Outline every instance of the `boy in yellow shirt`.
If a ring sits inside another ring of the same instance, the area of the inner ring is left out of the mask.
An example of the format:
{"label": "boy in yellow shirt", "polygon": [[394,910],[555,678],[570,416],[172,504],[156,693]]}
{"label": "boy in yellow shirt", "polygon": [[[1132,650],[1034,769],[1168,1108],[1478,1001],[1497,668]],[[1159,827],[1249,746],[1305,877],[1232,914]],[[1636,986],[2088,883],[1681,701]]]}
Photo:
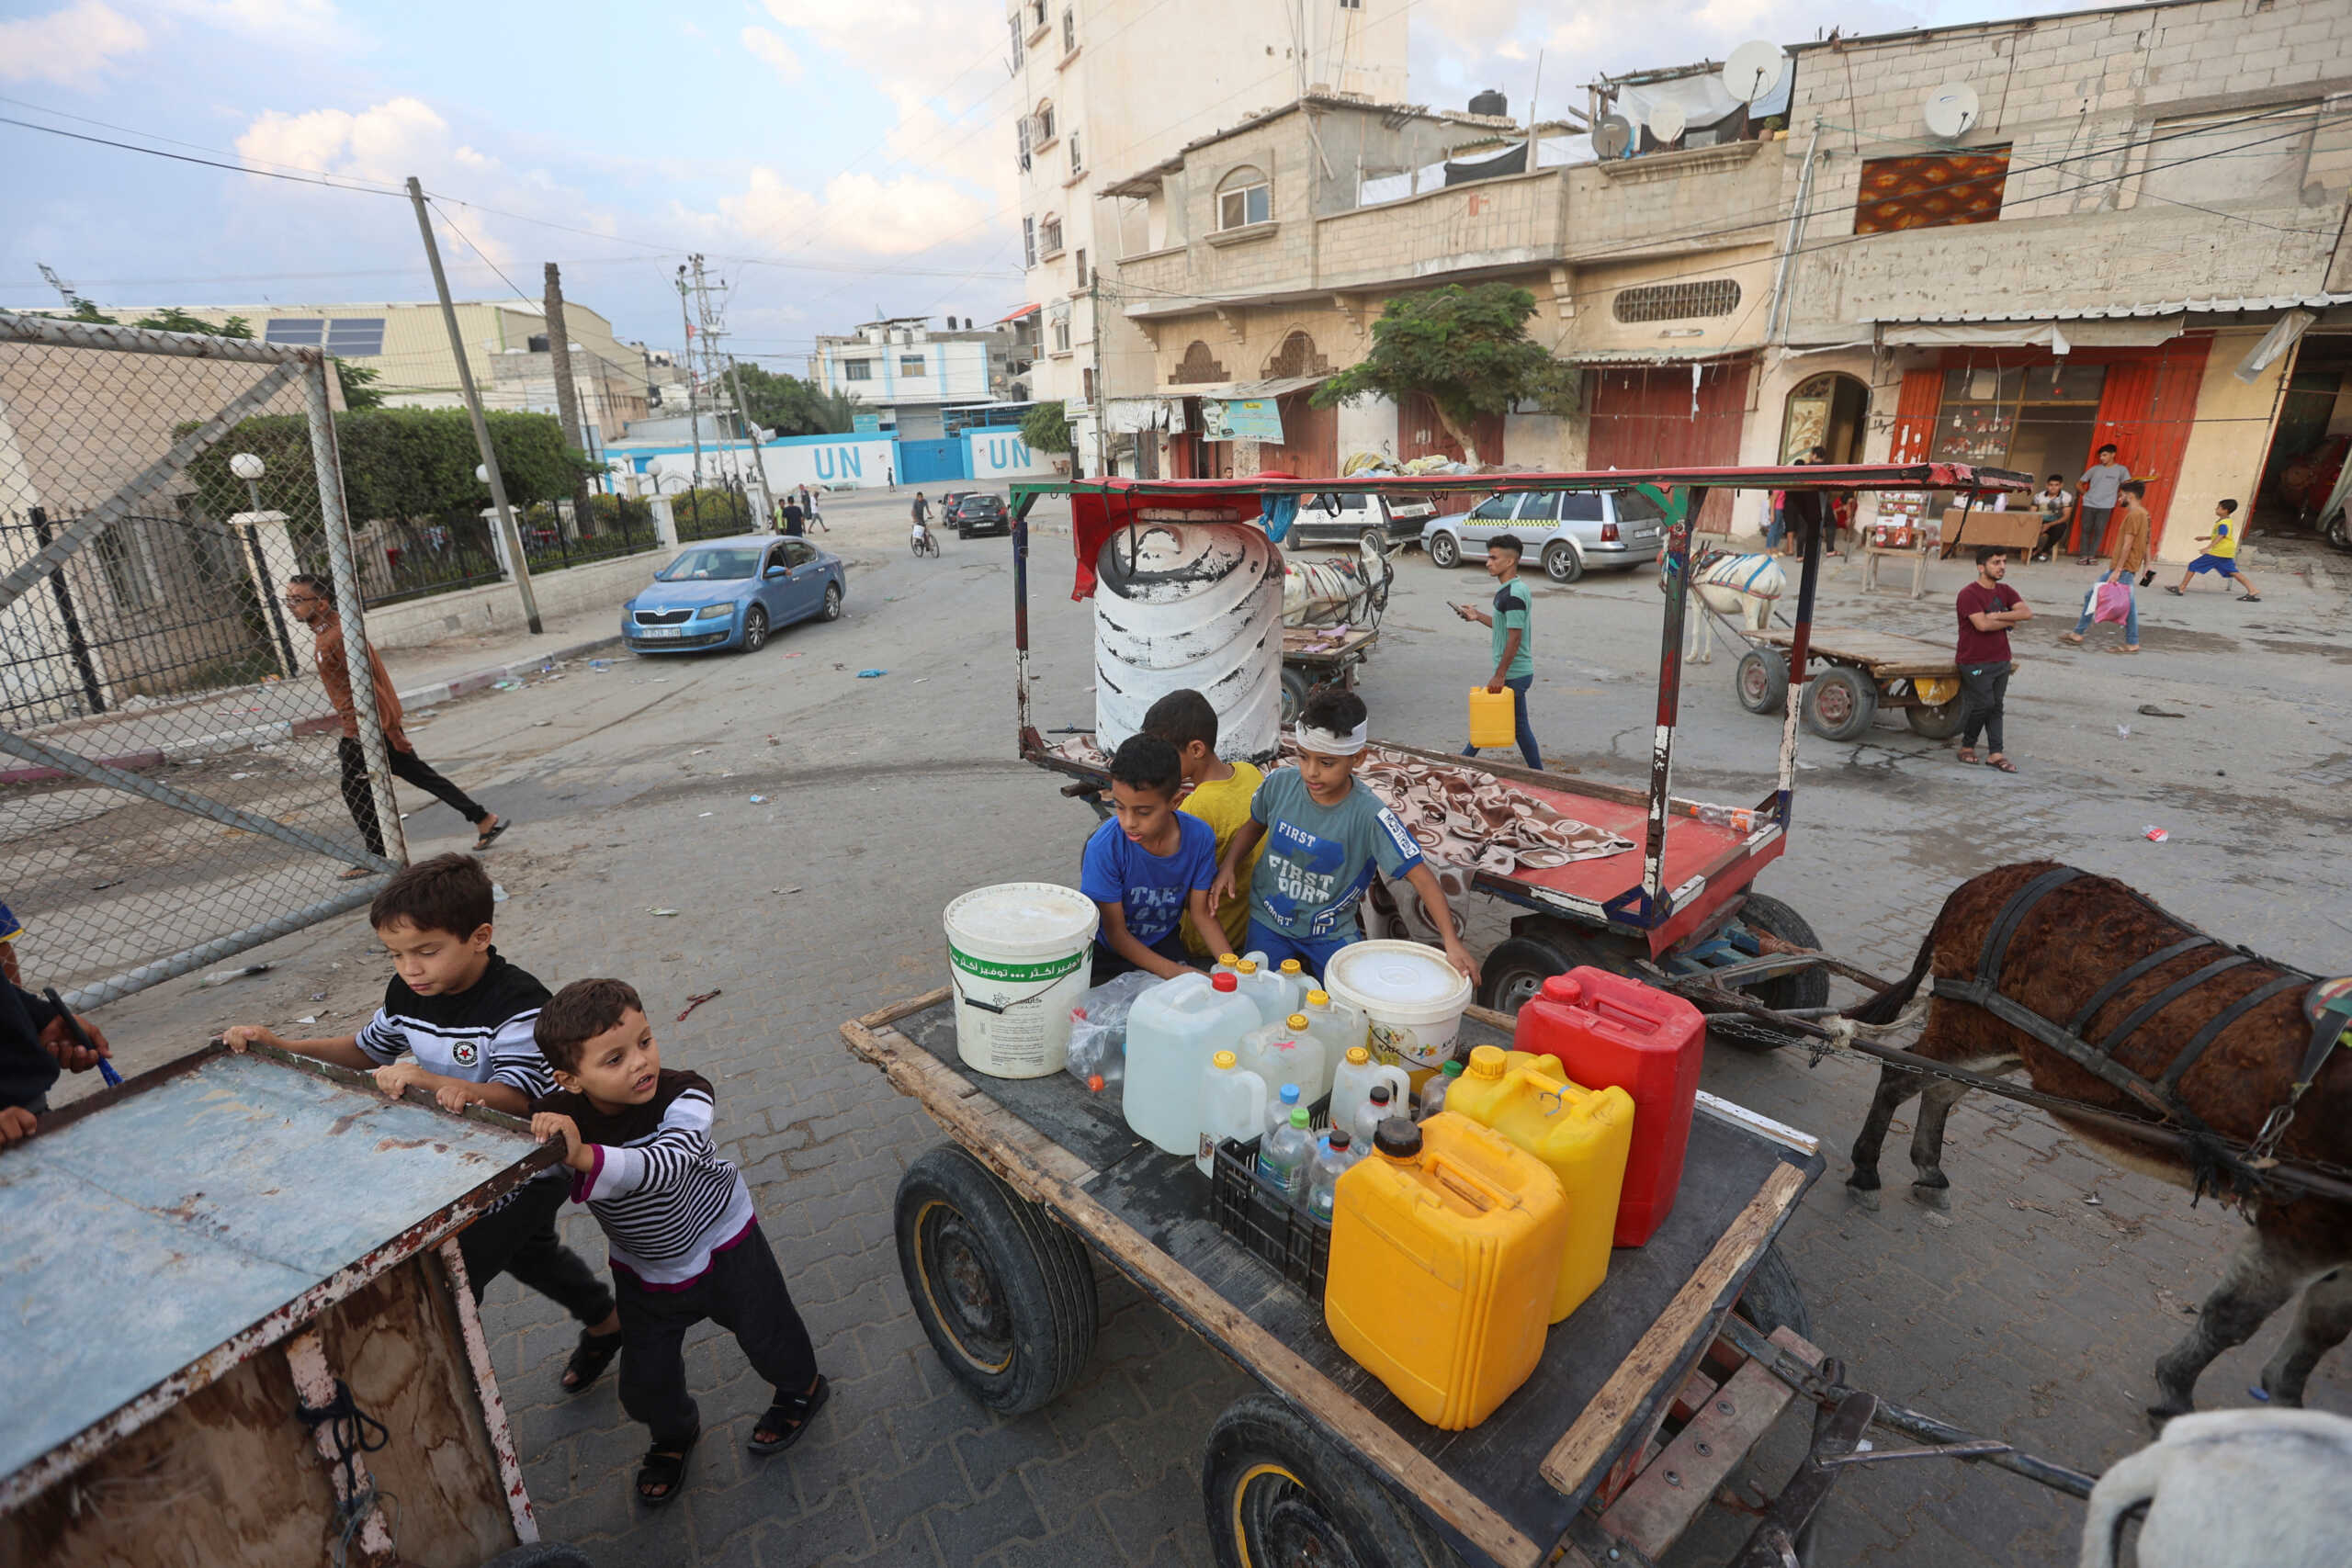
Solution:
{"label": "boy in yellow shirt", "polygon": [[2218,502],[2213,528],[2209,534],[2195,536],[2206,549],[2190,563],[2177,585],[2168,585],[2165,592],[2176,596],[2183,596],[2196,574],[2211,571],[2228,581],[2236,582],[2244,591],[2241,603],[2259,603],[2258,592],[2249,576],[2239,568],[2235,559],[2239,547],[2238,531],[2234,516],[2240,503],[2233,498]]}
{"label": "boy in yellow shirt", "polygon": [[[1227,762],[1217,758],[1218,717],[1212,705],[1201,693],[1187,689],[1171,693],[1156,702],[1146,715],[1141,732],[1177,748],[1184,778],[1178,808],[1208,823],[1216,835],[1216,852],[1220,865],[1235,833],[1251,819],[1251,801],[1264,774],[1250,761]],[[1239,876],[1240,892],[1229,897],[1213,911],[1227,938],[1227,952],[1243,952],[1249,919],[1249,874],[1255,867],[1257,853],[1253,852]],[[1182,928],[1186,947],[1196,958],[1214,959],[1221,954],[1208,953],[1188,922]]]}

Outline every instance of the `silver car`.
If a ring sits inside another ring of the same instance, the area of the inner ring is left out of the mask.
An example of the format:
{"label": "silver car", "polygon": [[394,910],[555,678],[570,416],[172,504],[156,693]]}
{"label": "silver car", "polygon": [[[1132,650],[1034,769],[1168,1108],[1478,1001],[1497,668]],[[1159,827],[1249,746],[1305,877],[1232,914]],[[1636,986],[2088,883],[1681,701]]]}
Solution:
{"label": "silver car", "polygon": [[1433,565],[1451,569],[1465,559],[1484,559],[1487,539],[1508,532],[1520,539],[1531,562],[1538,562],[1551,581],[1574,583],[1589,570],[1628,570],[1656,561],[1664,551],[1665,516],[1650,498],[1630,490],[1614,491],[1502,493],[1488,497],[1466,514],[1437,516],[1424,526],[1421,542]]}

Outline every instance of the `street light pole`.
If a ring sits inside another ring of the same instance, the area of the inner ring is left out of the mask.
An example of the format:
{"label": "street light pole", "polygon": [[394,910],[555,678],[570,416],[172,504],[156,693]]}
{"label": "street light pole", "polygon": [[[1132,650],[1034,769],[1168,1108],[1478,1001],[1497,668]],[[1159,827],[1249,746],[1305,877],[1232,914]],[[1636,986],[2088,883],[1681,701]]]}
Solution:
{"label": "street light pole", "polygon": [[412,175],[405,181],[419,225],[464,397],[497,516],[500,533],[506,544],[529,631],[537,636],[544,631],[529,576],[529,571],[466,353],[466,349],[419,180]]}

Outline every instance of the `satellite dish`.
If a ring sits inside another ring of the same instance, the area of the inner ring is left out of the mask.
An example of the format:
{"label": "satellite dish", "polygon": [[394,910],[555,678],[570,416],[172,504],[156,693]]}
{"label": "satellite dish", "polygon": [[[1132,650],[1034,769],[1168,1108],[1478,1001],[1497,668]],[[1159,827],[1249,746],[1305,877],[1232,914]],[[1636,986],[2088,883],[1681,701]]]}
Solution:
{"label": "satellite dish", "polygon": [[1928,98],[1924,110],[1925,124],[1930,134],[1945,140],[1954,140],[1962,136],[1978,121],[1981,106],[1977,93],[1966,84],[1949,83],[1936,88]]}
{"label": "satellite dish", "polygon": [[1623,116],[1612,113],[1603,116],[1593,124],[1591,138],[1596,154],[1602,159],[1616,159],[1623,156],[1633,143],[1634,130],[1633,123]]}
{"label": "satellite dish", "polygon": [[1668,99],[1652,107],[1646,117],[1648,128],[1653,137],[1662,144],[1671,143],[1681,135],[1687,127],[1687,111],[1679,104]]}
{"label": "satellite dish", "polygon": [[1776,44],[1761,39],[1747,42],[1733,51],[1721,71],[1721,79],[1733,99],[1751,104],[1764,97],[1778,85],[1786,70],[1786,56]]}

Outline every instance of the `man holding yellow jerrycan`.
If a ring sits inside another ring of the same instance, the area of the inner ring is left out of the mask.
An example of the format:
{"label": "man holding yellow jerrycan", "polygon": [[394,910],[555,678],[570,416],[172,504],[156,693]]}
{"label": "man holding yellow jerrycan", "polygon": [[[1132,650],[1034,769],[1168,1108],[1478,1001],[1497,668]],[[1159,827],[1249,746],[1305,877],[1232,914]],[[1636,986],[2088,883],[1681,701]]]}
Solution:
{"label": "man holding yellow jerrycan", "polygon": [[1523,546],[1515,536],[1504,534],[1488,540],[1485,560],[1487,571],[1498,584],[1489,611],[1460,604],[1452,606],[1459,617],[1488,626],[1493,669],[1489,681],[1470,693],[1470,743],[1461,754],[1475,757],[1481,748],[1506,746],[1514,738],[1529,769],[1542,770],[1541,750],[1532,732],[1528,705],[1532,679],[1532,603],[1527,586],[1518,576]]}

